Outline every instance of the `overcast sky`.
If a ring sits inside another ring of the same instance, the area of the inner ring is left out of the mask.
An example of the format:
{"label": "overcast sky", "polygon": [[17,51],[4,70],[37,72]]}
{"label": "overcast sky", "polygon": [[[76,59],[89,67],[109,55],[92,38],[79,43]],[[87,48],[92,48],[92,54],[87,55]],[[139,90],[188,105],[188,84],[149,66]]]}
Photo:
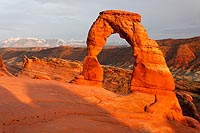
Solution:
{"label": "overcast sky", "polygon": [[47,38],[58,38],[66,40],[72,40],[70,39],[81,40],[86,40],[87,34],[90,27],[93,22],[97,17],[99,12],[103,10],[116,9],[125,10],[138,13],[142,15],[142,23],[145,27],[150,37],[154,39],[175,38],[183,38],[196,36],[200,36],[200,0],[0,0],[0,41],[12,37],[24,37]]}

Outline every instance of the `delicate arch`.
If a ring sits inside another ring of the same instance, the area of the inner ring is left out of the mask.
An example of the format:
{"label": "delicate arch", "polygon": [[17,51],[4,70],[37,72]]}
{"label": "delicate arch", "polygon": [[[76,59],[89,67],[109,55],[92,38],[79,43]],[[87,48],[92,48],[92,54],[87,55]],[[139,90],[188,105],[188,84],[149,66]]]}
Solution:
{"label": "delicate arch", "polygon": [[135,61],[134,68],[131,81],[131,90],[150,91],[153,89],[166,90],[174,90],[174,81],[172,75],[169,70],[167,66],[164,58],[162,53],[159,49],[158,44],[154,41],[148,38],[148,35],[144,27],[140,24],[141,18],[139,14],[124,11],[114,10],[107,10],[109,11],[104,11],[100,13],[98,18],[92,25],[88,34],[87,43],[87,55],[84,60],[83,71],[81,75],[76,78],[75,82],[80,82],[84,84],[97,85],[102,85],[103,77],[103,70],[101,66],[98,61],[97,56],[101,51],[106,42],[107,39],[111,34],[118,33],[122,39],[123,38],[132,46],[133,50],[133,54]]}

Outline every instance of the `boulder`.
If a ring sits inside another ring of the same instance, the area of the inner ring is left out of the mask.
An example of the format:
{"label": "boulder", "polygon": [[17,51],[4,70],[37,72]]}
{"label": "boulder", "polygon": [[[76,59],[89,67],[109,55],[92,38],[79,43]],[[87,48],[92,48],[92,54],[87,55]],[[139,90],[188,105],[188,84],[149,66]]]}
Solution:
{"label": "boulder", "polygon": [[191,117],[195,119],[200,122],[200,116],[197,109],[195,104],[193,103],[193,99],[191,95],[186,93],[187,92],[176,92],[176,94],[180,102],[181,107],[184,115],[187,116]]}

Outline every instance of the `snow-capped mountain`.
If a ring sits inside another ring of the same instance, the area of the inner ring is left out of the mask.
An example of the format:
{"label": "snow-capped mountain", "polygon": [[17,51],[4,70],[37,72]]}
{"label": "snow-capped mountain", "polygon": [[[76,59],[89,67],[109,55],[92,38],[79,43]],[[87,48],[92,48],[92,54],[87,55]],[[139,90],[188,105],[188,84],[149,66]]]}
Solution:
{"label": "snow-capped mountain", "polygon": [[85,44],[85,42],[83,41],[78,41],[74,40],[70,41],[66,41],[59,39],[45,39],[29,38],[21,38],[17,37],[19,38],[9,38],[5,40],[0,42],[0,47],[4,48],[7,47],[57,47],[62,45],[73,46],[84,46]]}

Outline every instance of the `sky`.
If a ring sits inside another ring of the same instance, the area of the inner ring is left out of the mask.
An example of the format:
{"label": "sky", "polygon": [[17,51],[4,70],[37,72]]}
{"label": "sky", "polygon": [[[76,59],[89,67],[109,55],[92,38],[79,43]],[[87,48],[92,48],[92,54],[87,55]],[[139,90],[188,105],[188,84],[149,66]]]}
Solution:
{"label": "sky", "polygon": [[[139,13],[142,17],[142,24],[146,29],[148,33],[150,38],[155,39],[178,38],[185,38],[192,37],[200,35],[200,0],[0,0],[0,41],[8,38],[19,37],[31,37],[35,38],[73,40],[86,40],[88,32],[92,24],[96,19],[100,11],[115,9],[120,10],[124,10],[132,12]],[[117,40],[120,38],[116,35],[111,36],[111,41]]]}

